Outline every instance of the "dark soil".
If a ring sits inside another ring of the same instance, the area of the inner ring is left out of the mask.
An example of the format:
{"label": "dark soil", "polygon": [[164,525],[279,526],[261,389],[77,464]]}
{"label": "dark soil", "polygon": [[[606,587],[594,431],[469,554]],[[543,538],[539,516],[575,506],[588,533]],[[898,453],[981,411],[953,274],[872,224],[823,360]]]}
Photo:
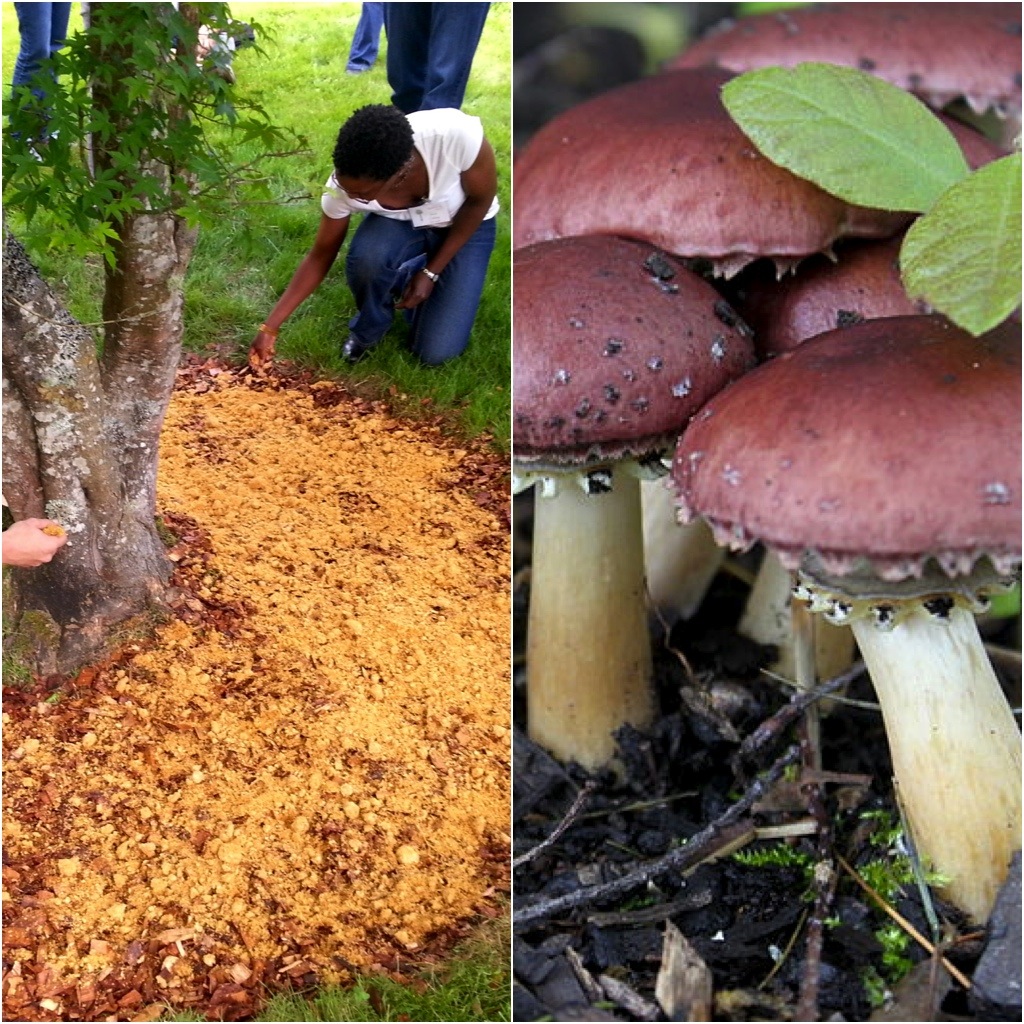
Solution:
{"label": "dark soil", "polygon": [[[528,603],[530,498],[518,498],[514,627],[517,667],[514,803],[515,1020],[666,1020],[653,995],[662,961],[666,920],[678,927],[710,972],[714,1015],[676,1019],[753,1020],[1019,1020],[1019,993],[1001,1008],[971,996],[912,941],[841,866],[841,860],[871,879],[881,872],[896,880],[908,864],[883,831],[899,822],[889,783],[891,769],[879,713],[849,704],[823,720],[824,783],[794,765],[742,816],[739,828],[802,825],[809,834],[747,843],[741,853],[701,863],[686,875],[656,866],[682,843],[718,823],[758,774],[800,740],[800,718],[780,728],[771,717],[790,702],[783,686],[760,671],[773,654],[734,633],[747,587],[728,572],[719,575],[698,616],[669,632],[651,626],[661,717],[647,734],[626,729],[619,740],[624,774],[590,777],[577,766],[561,766],[526,737],[524,644]],[[948,961],[969,980],[976,971],[987,938],[935,898]],[[828,863],[835,873],[819,952],[814,952],[815,864]],[[926,937],[932,934],[919,891],[910,883],[889,895],[892,907]],[[590,897],[588,889],[639,872],[642,882],[605,900]],[[999,939],[993,926],[987,957],[998,955],[1000,945],[1019,963],[1020,936]],[[871,683],[860,674],[846,695],[853,700],[872,703]],[[582,801],[562,834],[539,852],[535,849],[560,826],[582,792]],[[530,921],[538,904],[561,896],[558,911]],[[817,1017],[804,1016],[806,1002],[816,985]],[[888,1008],[883,1017],[875,1007],[884,992]],[[900,935],[897,955],[888,936]],[[745,756],[758,736],[756,754]],[[1004,679],[1016,691],[1020,679]]]}

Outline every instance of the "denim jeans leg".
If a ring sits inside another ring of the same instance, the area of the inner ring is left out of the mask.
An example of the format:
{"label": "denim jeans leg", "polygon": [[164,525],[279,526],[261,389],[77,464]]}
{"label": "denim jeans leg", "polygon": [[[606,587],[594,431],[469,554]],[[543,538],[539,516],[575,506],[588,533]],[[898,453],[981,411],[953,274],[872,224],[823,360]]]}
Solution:
{"label": "denim jeans leg", "polygon": [[[460,355],[467,347],[476,315],[496,234],[496,217],[483,222],[444,269],[430,296],[416,311],[413,323],[412,351],[425,365],[438,365]],[[431,249],[440,244],[440,236]]]}
{"label": "denim jeans leg", "polygon": [[54,54],[65,45],[72,4],[69,2],[58,2],[49,4],[51,8],[50,29],[50,56]]}
{"label": "denim jeans leg", "polygon": [[390,2],[385,5],[385,25],[388,39],[387,76],[392,89],[392,103],[407,114],[417,110],[461,106],[472,63],[489,9],[489,3],[463,2],[432,3]]}
{"label": "denim jeans leg", "polygon": [[[70,2],[60,3],[34,3],[20,2],[15,4],[20,36],[19,50],[11,83],[16,87],[30,84],[33,78],[41,69],[42,62],[50,57],[63,46],[66,36],[71,6]],[[39,100],[45,98],[40,90],[33,90]]]}
{"label": "denim jeans leg", "polygon": [[433,4],[414,2],[386,2],[384,10],[384,24],[388,42],[386,58],[387,78],[392,91],[391,103],[407,114],[419,110],[424,90],[430,28],[430,11]]}
{"label": "denim jeans leg", "polygon": [[355,72],[366,71],[373,67],[378,55],[380,37],[383,26],[384,12],[382,2],[364,2],[353,38],[347,62],[347,70]]}
{"label": "denim jeans leg", "polygon": [[429,53],[422,96],[419,105],[419,109],[461,108],[476,50],[486,21],[490,4],[485,2],[449,2],[431,4],[431,23],[429,41]]}
{"label": "denim jeans leg", "polygon": [[370,347],[378,343],[392,325],[395,304],[410,276],[425,265],[429,242],[429,231],[413,227],[410,222],[367,213],[357,229],[350,245],[346,261],[346,275],[358,312],[349,322],[350,332],[357,337],[364,347]]}

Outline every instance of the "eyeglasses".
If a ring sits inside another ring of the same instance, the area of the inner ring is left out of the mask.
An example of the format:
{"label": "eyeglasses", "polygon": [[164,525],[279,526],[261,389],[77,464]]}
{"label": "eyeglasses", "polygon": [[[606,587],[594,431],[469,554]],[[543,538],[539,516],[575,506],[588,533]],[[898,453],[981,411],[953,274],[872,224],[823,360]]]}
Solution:
{"label": "eyeglasses", "polygon": [[[371,193],[358,193],[345,190],[350,198],[359,202],[368,203],[372,202],[385,193],[397,187],[407,177],[413,166],[413,156],[409,158],[395,174],[385,181]],[[341,188],[340,184],[335,174],[335,180]]]}

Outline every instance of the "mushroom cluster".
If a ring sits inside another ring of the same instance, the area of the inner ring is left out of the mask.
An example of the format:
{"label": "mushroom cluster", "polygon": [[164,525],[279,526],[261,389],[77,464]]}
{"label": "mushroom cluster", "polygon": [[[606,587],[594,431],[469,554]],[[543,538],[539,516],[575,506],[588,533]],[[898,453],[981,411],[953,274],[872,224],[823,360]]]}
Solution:
{"label": "mushroom cluster", "polygon": [[[596,660],[610,667],[604,689],[613,693],[629,662],[649,674],[646,630],[635,597],[645,586],[682,616],[690,613],[708,579],[676,599],[667,538],[678,531],[645,495],[646,570],[637,569],[635,476],[655,475],[657,444],[591,438],[576,412],[555,411],[548,399],[576,379],[562,352],[549,349],[536,382],[521,380],[527,345],[552,345],[518,262],[536,263],[551,310],[562,311],[570,277],[587,271],[563,253],[631,241],[670,265],[677,284],[688,270],[703,275],[712,309],[727,310],[743,339],[753,331],[762,367],[734,366],[722,391],[686,408],[671,481],[686,519],[725,549],[761,545],[779,642],[788,643],[788,616],[811,606],[844,637],[840,660],[818,665],[826,676],[851,657],[854,635],[880,695],[900,793],[918,847],[949,882],[946,895],[981,922],[1013,850],[1020,845],[1020,738],[1012,715],[977,637],[972,614],[1020,565],[1020,326],[1004,326],[975,340],[906,296],[897,269],[898,237],[912,215],[848,205],[765,159],[727,115],[719,94],[733,74],[755,67],[814,60],[858,66],[913,91],[936,107],[956,100],[1019,124],[1019,7],[1006,4],[833,4],[747,19],[692,48],[667,71],[597,96],[555,117],[528,142],[516,164],[516,455],[544,494],[571,492],[576,505],[567,518],[596,538],[589,499],[608,485],[630,492],[628,519],[613,528],[613,543],[629,546],[628,564],[607,569],[627,581],[631,612],[610,612],[542,650],[533,641],[571,600],[567,589],[545,607],[540,585],[550,548],[583,553],[579,532],[535,549],[528,658],[531,734],[560,756],[575,756],[562,734],[590,699],[581,687],[561,710],[533,687],[551,662],[557,667],[543,688],[556,694],[577,660],[594,677]],[[640,724],[652,713],[649,690],[628,710],[595,720],[589,766],[604,763],[613,747],[607,734],[620,719]],[[968,126],[946,120],[972,169],[1000,156],[1001,149]],[[651,293],[635,286],[636,256],[624,257],[629,295],[618,300],[638,318]],[[610,662],[605,633],[643,638],[623,661]],[[629,473],[607,467],[606,443],[635,457]],[[589,416],[604,385],[590,379],[576,397]],[[545,422],[564,447],[556,457],[538,446]],[[913,704],[912,725],[900,730],[894,708]],[[537,498],[537,540],[547,529],[545,499]],[[686,336],[669,330],[661,360]],[[575,459],[575,485],[554,473]],[[950,678],[950,700],[941,706],[933,694]],[[587,315],[549,311],[548,315],[586,324]]]}

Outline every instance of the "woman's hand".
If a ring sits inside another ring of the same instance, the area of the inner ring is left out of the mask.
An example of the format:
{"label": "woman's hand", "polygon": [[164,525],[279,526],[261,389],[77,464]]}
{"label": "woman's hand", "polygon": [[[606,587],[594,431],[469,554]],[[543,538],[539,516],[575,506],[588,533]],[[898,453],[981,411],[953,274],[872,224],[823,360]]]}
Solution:
{"label": "woman's hand", "polygon": [[335,219],[323,215],[312,247],[300,263],[286,289],[260,327],[250,347],[248,360],[251,368],[256,371],[266,368],[273,362],[275,344],[278,332],[297,307],[316,290],[331,268],[340,250],[346,236],[350,218]]}
{"label": "woman's hand", "polygon": [[2,534],[2,564],[28,568],[33,568],[50,561],[56,553],[67,541],[67,534],[56,522],[44,519],[28,518],[15,523]]}
{"label": "woman's hand", "polygon": [[435,282],[421,271],[413,275],[405,289],[401,298],[396,304],[397,309],[413,309],[425,301],[432,293]]}
{"label": "woman's hand", "polygon": [[251,368],[257,371],[269,366],[273,361],[276,339],[276,335],[265,330],[259,330],[250,347],[248,361]]}

